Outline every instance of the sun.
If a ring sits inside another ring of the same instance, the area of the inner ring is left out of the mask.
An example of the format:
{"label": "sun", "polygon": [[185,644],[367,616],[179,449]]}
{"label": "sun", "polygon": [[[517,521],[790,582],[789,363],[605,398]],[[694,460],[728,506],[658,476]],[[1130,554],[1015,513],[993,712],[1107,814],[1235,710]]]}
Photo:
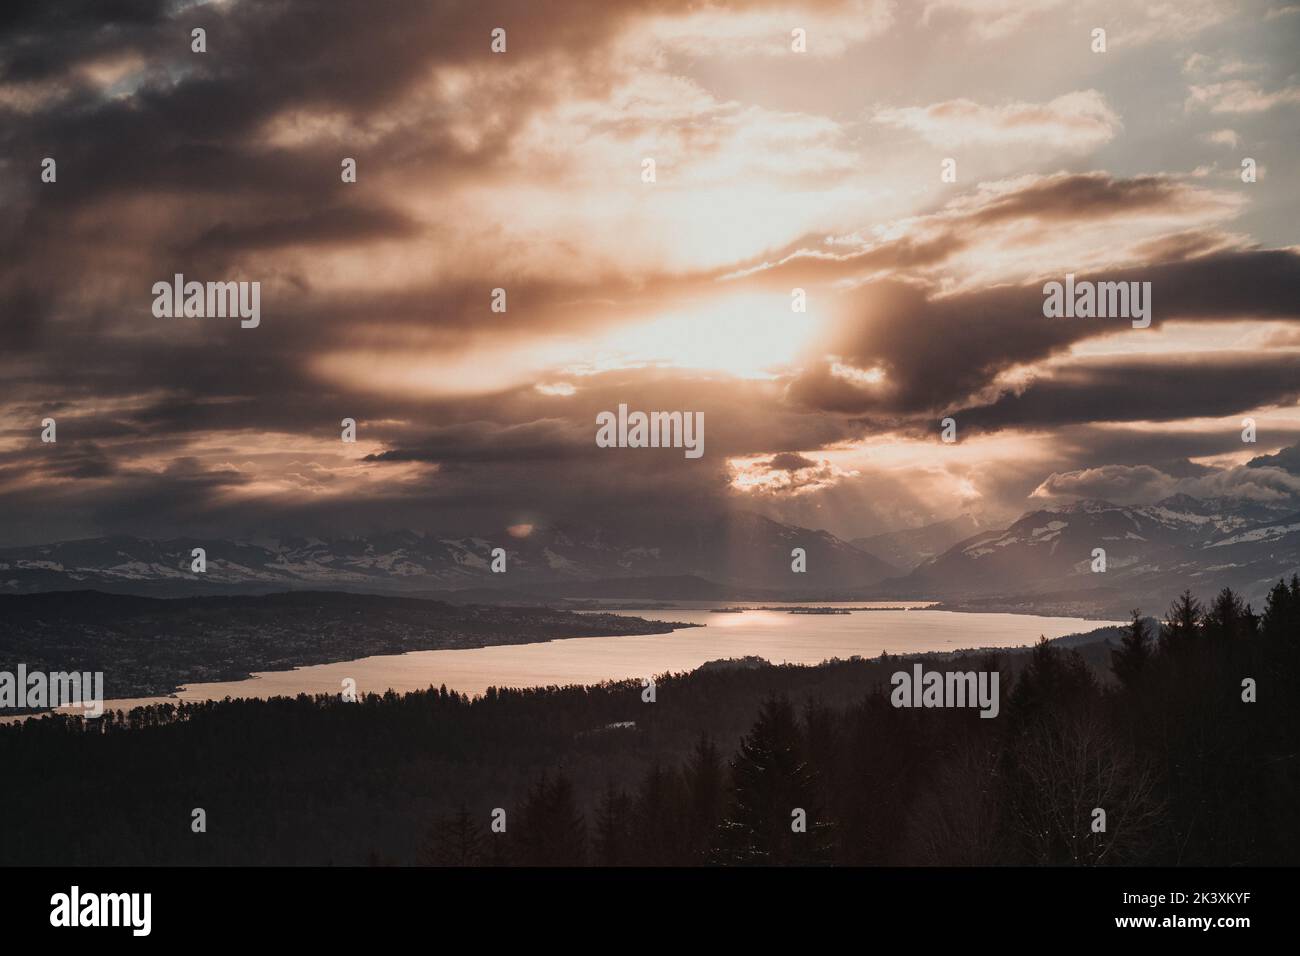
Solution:
{"label": "sun", "polygon": [[595,372],[632,367],[657,366],[722,373],[745,379],[771,379],[798,365],[823,330],[824,320],[810,303],[807,312],[793,312],[790,297],[779,293],[763,294],[728,294],[693,303],[641,322],[615,329],[596,339],[593,359],[570,369],[576,372]]}
{"label": "sun", "polygon": [[692,300],[679,307],[645,314],[612,328],[583,335],[541,335],[531,338],[490,338],[458,353],[422,350],[419,341],[382,343],[378,347],[341,350],[324,354],[312,360],[312,370],[323,378],[370,391],[394,391],[441,396],[487,394],[529,384],[546,396],[571,396],[577,390],[572,381],[556,383],[555,378],[588,376],[625,369],[662,368],[723,375],[752,380],[772,380],[789,373],[817,354],[814,345],[824,336],[827,318],[811,298],[805,312],[794,312],[789,293],[775,291],[766,293],[726,293]]}

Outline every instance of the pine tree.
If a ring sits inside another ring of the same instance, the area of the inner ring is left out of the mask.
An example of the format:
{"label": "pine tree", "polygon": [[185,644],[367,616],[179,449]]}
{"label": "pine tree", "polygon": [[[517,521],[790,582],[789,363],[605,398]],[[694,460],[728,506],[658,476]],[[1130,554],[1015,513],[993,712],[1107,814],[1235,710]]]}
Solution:
{"label": "pine tree", "polygon": [[681,783],[676,773],[656,763],[646,774],[635,801],[634,826],[639,857],[642,864],[656,866],[681,865],[685,863],[686,824]]}
{"label": "pine tree", "polygon": [[1202,614],[1201,605],[1188,589],[1172,604],[1166,615],[1166,619],[1161,629],[1160,646],[1163,653],[1176,653],[1191,647],[1199,633]]}
{"label": "pine tree", "polygon": [[[738,864],[770,864],[781,865],[820,862],[827,858],[829,849],[825,827],[816,802],[816,785],[804,753],[793,711],[788,699],[773,697],[763,704],[756,722],[741,743],[740,751],[731,764],[733,783],[733,805],[723,832],[723,860]],[[805,812],[807,832],[793,832],[794,810]]]}
{"label": "pine tree", "polygon": [[683,774],[687,804],[687,854],[691,863],[702,863],[708,858],[718,828],[724,817],[726,772],[718,748],[705,733],[698,741]]}
{"label": "pine tree", "polygon": [[542,776],[530,789],[520,813],[520,820],[516,836],[520,862],[531,866],[579,866],[585,864],[585,823],[576,805],[572,784],[566,776],[558,774],[552,782],[544,772]]}
{"label": "pine tree", "polygon": [[1125,688],[1134,689],[1142,682],[1151,659],[1151,650],[1147,637],[1145,624],[1138,609],[1133,609],[1131,613],[1131,620],[1122,637],[1120,647],[1111,650],[1111,668],[1116,677]]}
{"label": "pine tree", "polygon": [[1205,614],[1202,622],[1203,632],[1213,641],[1217,643],[1231,642],[1250,636],[1254,625],[1254,615],[1243,604],[1239,596],[1229,587],[1224,587],[1216,597]]}
{"label": "pine tree", "polygon": [[632,817],[632,800],[625,791],[615,789],[613,783],[609,781],[604,795],[596,813],[595,857],[599,866],[623,866],[637,863],[633,840]]}
{"label": "pine tree", "polygon": [[1293,576],[1293,587],[1289,587],[1281,579],[1268,594],[1261,625],[1261,633],[1264,638],[1270,641],[1294,640],[1300,633],[1300,593],[1293,592],[1294,584],[1300,584]]}
{"label": "pine tree", "polygon": [[1030,652],[1028,663],[1014,684],[1009,696],[1008,716],[1019,726],[1042,714],[1067,710],[1090,704],[1097,697],[1098,685],[1093,672],[1081,656],[1074,650],[1063,650],[1042,637]]}
{"label": "pine tree", "polygon": [[484,833],[463,803],[454,814],[440,819],[429,839],[423,858],[429,865],[450,867],[479,866],[486,860]]}

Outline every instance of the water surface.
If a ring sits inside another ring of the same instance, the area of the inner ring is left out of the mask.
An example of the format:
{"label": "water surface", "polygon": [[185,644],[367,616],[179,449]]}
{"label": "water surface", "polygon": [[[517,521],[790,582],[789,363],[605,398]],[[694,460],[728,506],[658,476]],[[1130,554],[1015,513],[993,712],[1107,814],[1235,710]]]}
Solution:
{"label": "water surface", "polygon": [[528,644],[465,649],[421,651],[261,673],[242,681],[192,684],[182,688],[174,697],[108,701],[105,706],[116,709],[178,699],[193,701],[245,697],[339,693],[345,678],[355,679],[358,693],[404,692],[440,686],[477,696],[490,687],[584,684],[689,671],[708,661],[754,655],[775,663],[817,664],[829,659],[993,647],[1025,646],[1038,640],[1093,630],[1113,622],[1016,614],[952,612],[900,607],[907,602],[890,602],[890,610],[860,610],[844,615],[793,614],[775,610],[747,610],[740,614],[714,613],[700,608],[682,609],[625,610],[617,613],[657,620],[703,624],[663,634],[572,638]]}

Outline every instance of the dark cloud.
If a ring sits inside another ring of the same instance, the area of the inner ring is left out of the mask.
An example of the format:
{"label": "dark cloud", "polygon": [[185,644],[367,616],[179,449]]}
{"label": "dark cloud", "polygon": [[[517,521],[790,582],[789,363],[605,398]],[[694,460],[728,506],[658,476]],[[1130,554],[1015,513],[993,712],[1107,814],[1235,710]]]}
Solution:
{"label": "dark cloud", "polygon": [[[851,477],[819,460],[816,451],[888,433],[932,437],[938,415],[957,413],[963,434],[1055,430],[1058,477],[1096,469],[1131,488],[1212,477],[1216,470],[1191,460],[1240,450],[1237,436],[1098,427],[1229,415],[1299,399],[1293,353],[1077,359],[1033,374],[1019,390],[999,385],[1001,374],[1063,356],[1074,343],[1124,327],[1121,320],[1045,320],[1040,281],[952,287],[942,271],[1008,225],[1025,247],[1085,224],[1194,214],[1207,195],[1171,177],[1060,172],[969,195],[862,249],[807,237],[766,257],[697,270],[595,266],[591,250],[554,238],[574,267],[565,275],[519,265],[528,255],[460,261],[458,211],[439,203],[455,187],[515,178],[545,192],[555,169],[509,169],[511,144],[555,101],[607,93],[622,66],[609,44],[634,17],[702,9],[692,0],[456,3],[449,0],[390,0],[382,5],[287,0],[182,6],[167,0],[10,0],[0,7],[0,368],[8,385],[0,441],[0,538],[29,541],[98,533],[247,535],[263,531],[342,533],[406,526],[465,534],[515,521],[706,516],[737,505],[853,535],[948,516],[960,504],[934,501],[907,477],[868,471]],[[731,292],[787,294],[796,283],[813,287],[836,321],[796,375],[753,381],[682,369],[555,370],[572,392],[543,395],[531,383],[441,390],[394,382],[382,356],[422,356],[432,381],[462,358],[586,337]],[[1179,225],[1140,245],[1132,267],[1096,278],[1153,282],[1155,322],[1297,317],[1300,255],[1243,246],[1240,237]],[[263,281],[263,325],[253,334],[226,320],[166,323],[149,315],[151,283],[174,275]],[[594,445],[595,414],[618,406],[704,411],[706,457],[695,462],[668,448],[615,454]],[[1008,460],[974,466],[991,508],[1013,510],[1045,477]],[[446,103],[427,99],[437,70],[452,67],[468,78],[452,106],[492,120],[466,133]],[[769,492],[737,495],[727,459],[747,457],[786,480]],[[353,381],[321,374],[318,361],[373,349],[382,357]],[[490,57],[489,32],[501,24],[511,31],[508,67]],[[356,418],[365,452],[341,446],[341,418]],[[42,416],[59,418],[59,445],[43,447],[36,436]],[[1262,470],[1295,468],[1289,451],[1257,459]],[[359,159],[358,183],[339,182],[341,156]],[[489,291],[509,286],[510,311],[490,312]],[[38,181],[43,157],[58,159],[58,185]],[[639,124],[623,116],[600,132],[630,137]],[[206,28],[209,53],[191,53],[189,30]],[[519,253],[518,238],[501,233],[492,247]],[[878,383],[850,373],[878,369]]]}
{"label": "dark cloud", "polygon": [[[859,369],[884,369],[882,385],[855,385],[822,367],[811,368],[791,386],[792,397],[809,406],[839,412],[887,416],[947,413],[976,402],[1002,372],[1061,354],[1073,343],[1116,331],[1135,338],[1150,330],[1130,328],[1126,319],[1044,318],[1042,284],[1003,286],[940,297],[915,284],[890,280],[868,284],[857,293],[857,317],[843,324],[828,348]],[[1152,285],[1152,330],[1172,320],[1227,320],[1247,318],[1298,318],[1300,308],[1293,291],[1300,286],[1300,255],[1287,251],[1229,251],[1191,260],[1145,266],[1098,275],[1078,274],[1077,281],[1149,281]],[[1258,355],[1226,359],[1222,373],[1206,368],[1206,389],[1188,389],[1191,370],[1181,358],[1152,359],[1149,386],[1135,373],[1124,401],[1162,417],[1231,412],[1270,400],[1290,400],[1298,380],[1294,354]],[[1098,387],[1090,398],[1086,375],[1034,386],[1026,395],[1004,399],[1002,424],[1098,420],[1106,405],[1117,406],[1117,377],[1093,370]],[[1075,415],[1070,403],[1087,399],[1096,403],[1101,414]],[[967,412],[974,423],[993,423],[993,413]],[[1125,411],[1120,420],[1137,417]]]}
{"label": "dark cloud", "polygon": [[783,453],[775,456],[764,465],[768,468],[774,470],[792,472],[804,469],[817,467],[819,463],[802,455],[794,453]]}
{"label": "dark cloud", "polygon": [[402,239],[419,233],[418,223],[394,209],[338,206],[333,208],[317,209],[306,215],[243,226],[218,223],[205,232],[186,250],[186,254],[200,254],[215,250],[255,250],[287,245],[308,245],[364,241],[379,238]]}
{"label": "dark cloud", "polygon": [[1032,492],[1035,498],[1091,498],[1123,503],[1148,503],[1177,494],[1187,494],[1197,498],[1230,498],[1272,502],[1291,507],[1300,506],[1300,480],[1280,469],[1272,468],[1255,469],[1243,468],[1218,469],[1196,478],[1179,478],[1148,465],[1106,465],[1062,473],[1052,473]]}
{"label": "dark cloud", "polygon": [[[1036,381],[1021,392],[1005,395],[990,405],[964,411],[959,418],[964,425],[977,429],[993,429],[1011,426],[1059,426],[1072,423],[1142,421],[1171,421],[1189,418],[1220,418],[1275,404],[1293,404],[1300,400],[1300,359],[1293,355],[1228,355],[1215,356],[1128,357],[1121,359],[1090,359],[1074,363],[1051,378]],[[1231,432],[1239,437],[1239,427]]]}
{"label": "dark cloud", "polygon": [[1292,474],[1300,475],[1300,443],[1283,448],[1275,454],[1258,456],[1247,463],[1248,467],[1255,468],[1279,468]]}
{"label": "dark cloud", "polygon": [[1171,476],[1150,465],[1107,465],[1063,474],[1053,473],[1039,487],[1038,492],[1045,496],[1064,496],[1126,501],[1159,497],[1168,493],[1174,482]]}
{"label": "dark cloud", "polygon": [[1054,224],[1073,223],[1153,212],[1167,214],[1179,211],[1193,196],[1182,184],[1166,177],[1142,176],[1120,180],[1102,172],[1049,177],[995,196],[961,219],[962,225],[979,228],[1013,221],[1020,222],[1031,220]]}
{"label": "dark cloud", "polygon": [[519,425],[501,426],[488,422],[474,422],[448,427],[422,439],[416,444],[367,456],[366,461],[451,463],[456,464],[506,462],[533,462],[570,458],[594,449],[593,430],[558,420],[539,420]]}

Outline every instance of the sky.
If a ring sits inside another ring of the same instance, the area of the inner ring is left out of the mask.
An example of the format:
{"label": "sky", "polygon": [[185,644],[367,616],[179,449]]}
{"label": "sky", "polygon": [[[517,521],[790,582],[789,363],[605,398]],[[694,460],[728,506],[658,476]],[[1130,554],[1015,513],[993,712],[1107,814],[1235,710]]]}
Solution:
{"label": "sky", "polygon": [[[401,528],[456,535],[664,514],[686,519],[740,509],[849,538],[970,514],[991,525],[1082,497],[1145,504],[1175,493],[1277,500],[1300,494],[1300,168],[1300,3],[1199,0],[1152,4],[990,0],[705,3],[621,0],[342,3],[11,0],[0,8],[0,506],[0,546],[126,533],[143,537],[363,534]],[[596,415],[623,404],[634,410],[703,412],[705,451],[597,447]],[[1043,285],[1065,278],[1151,283],[1152,322],[1043,316]],[[185,279],[260,283],[260,320],[155,316],[153,284]],[[341,441],[343,418],[357,421],[355,443]],[[56,442],[41,441],[44,419],[56,420]]]}

